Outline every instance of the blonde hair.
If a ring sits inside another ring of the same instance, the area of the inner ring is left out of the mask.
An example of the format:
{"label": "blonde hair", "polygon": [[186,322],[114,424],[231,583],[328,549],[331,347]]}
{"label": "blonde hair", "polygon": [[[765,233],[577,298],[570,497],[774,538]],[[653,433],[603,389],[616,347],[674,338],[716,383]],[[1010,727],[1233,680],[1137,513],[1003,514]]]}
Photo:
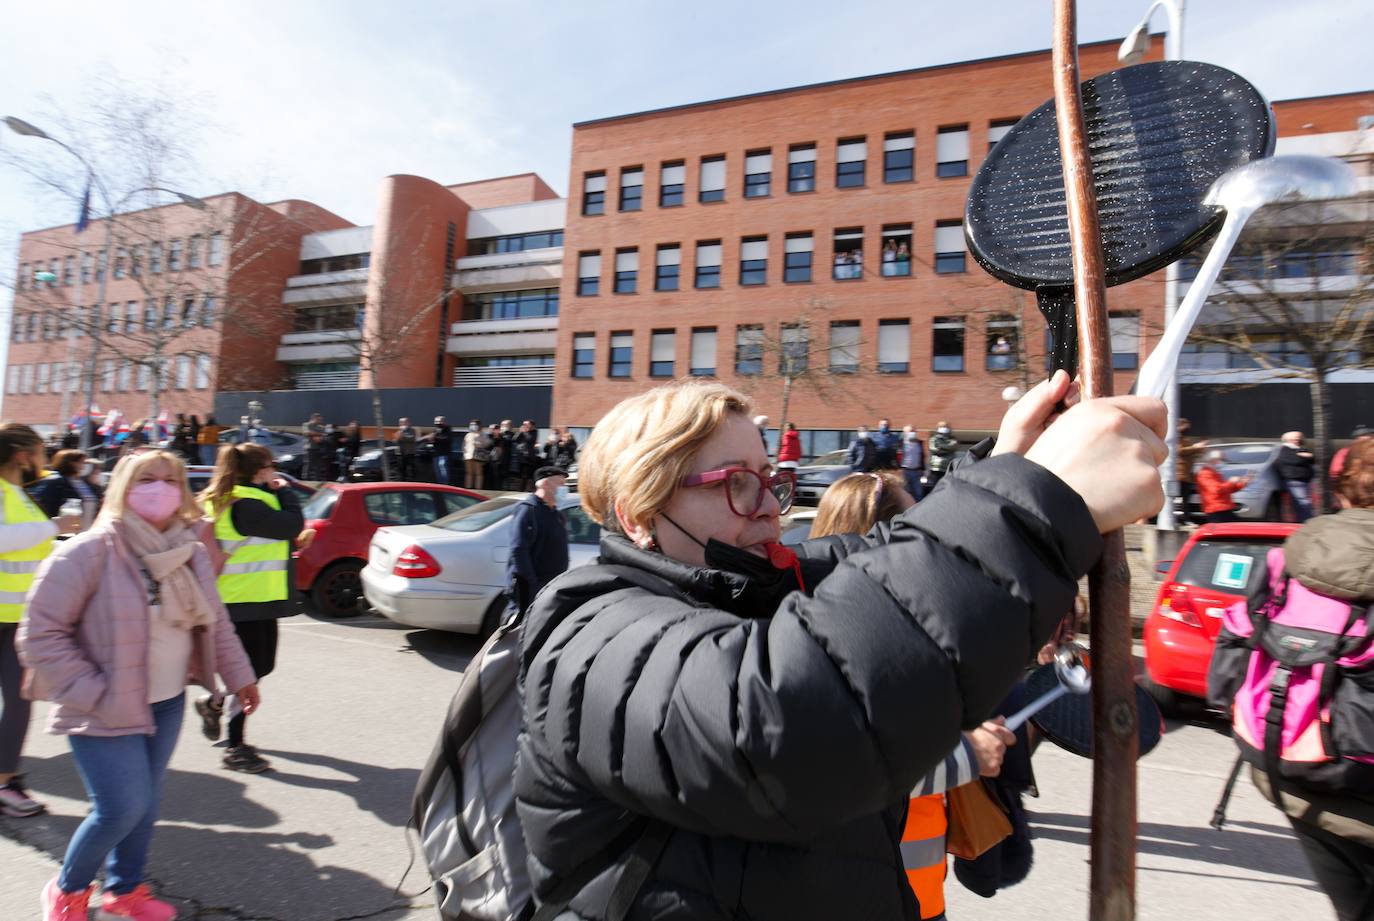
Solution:
{"label": "blonde hair", "polygon": [[748,419],[753,408],[749,398],[720,383],[684,381],[665,385],[620,402],[600,420],[591,433],[579,459],[579,492],[584,510],[599,524],[617,533],[622,530],[615,508],[630,522],[646,525],[673,497],[682,478],[689,473],[701,446],[733,415]]}
{"label": "blonde hair", "polygon": [[896,471],[878,471],[871,473],[856,473],[845,476],[827,488],[820,502],[809,536],[815,538],[844,533],[853,534],[865,534],[878,522],[887,521],[903,510],[898,497],[906,488],[904,478]]}
{"label": "blonde hair", "polygon": [[190,525],[203,516],[190,490],[187,482],[185,462],[177,455],[166,450],[151,450],[124,456],[115,466],[106,490],[98,522],[118,520],[123,517],[127,506],[127,496],[143,469],[159,462],[166,462],[172,469],[173,474],[182,494],[182,500],[175,516]]}

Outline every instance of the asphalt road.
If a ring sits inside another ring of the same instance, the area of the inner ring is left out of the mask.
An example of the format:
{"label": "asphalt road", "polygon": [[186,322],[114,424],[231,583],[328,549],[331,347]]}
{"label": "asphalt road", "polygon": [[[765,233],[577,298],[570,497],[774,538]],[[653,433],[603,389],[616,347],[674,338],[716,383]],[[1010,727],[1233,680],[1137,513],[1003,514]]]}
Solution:
{"label": "asphalt road", "polygon": [[[331,623],[301,615],[284,622],[278,670],[262,682],[264,709],[249,722],[249,737],[277,768],[253,778],[220,769],[220,750],[205,741],[189,718],[171,766],[149,870],[158,890],[178,903],[182,918],[197,921],[343,921],[347,919],[434,919],[427,894],[407,898],[428,884],[417,866],[396,894],[409,858],[404,830],[412,788],[460,674],[477,647],[472,638],[401,628],[373,616]],[[1281,818],[1244,780],[1231,804],[1231,826],[1219,833],[1206,826],[1232,756],[1231,742],[1206,723],[1174,724],[1159,748],[1141,763],[1139,918],[1332,918],[1330,905],[1314,886],[1304,860]],[[1029,802],[1037,838],[1031,878],[991,900],[979,899],[951,878],[947,887],[950,921],[1087,918],[1090,763],[1046,747],[1035,758],[1042,796]],[[37,918],[37,891],[52,874],[87,805],[64,740],[40,732],[46,708],[38,707],[24,765],[32,788],[51,808],[47,816],[25,820],[0,819],[0,921]]]}

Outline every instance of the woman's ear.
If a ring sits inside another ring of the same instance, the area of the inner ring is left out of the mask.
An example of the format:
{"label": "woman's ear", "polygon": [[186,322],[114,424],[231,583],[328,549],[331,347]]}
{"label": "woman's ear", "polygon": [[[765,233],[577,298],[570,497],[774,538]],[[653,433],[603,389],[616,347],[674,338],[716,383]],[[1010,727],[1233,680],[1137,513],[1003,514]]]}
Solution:
{"label": "woman's ear", "polygon": [[621,500],[617,500],[614,506],[614,513],[622,533],[637,546],[643,549],[652,549],[654,545],[653,531],[651,527],[631,520],[624,511]]}

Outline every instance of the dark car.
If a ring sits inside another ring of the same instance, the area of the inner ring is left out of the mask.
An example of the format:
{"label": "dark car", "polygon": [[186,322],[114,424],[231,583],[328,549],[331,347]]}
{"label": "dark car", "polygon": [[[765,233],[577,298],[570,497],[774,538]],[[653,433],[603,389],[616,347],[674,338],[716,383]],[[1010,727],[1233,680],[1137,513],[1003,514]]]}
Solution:
{"label": "dark car", "polygon": [[838,480],[852,472],[847,460],[847,450],[842,449],[820,455],[809,463],[798,467],[796,471],[796,490],[795,501],[799,504],[817,504],[827,488]]}
{"label": "dark car", "polygon": [[306,445],[305,437],[297,434],[261,428],[248,429],[248,436],[245,440],[241,429],[234,428],[222,432],[219,437],[220,444],[238,444],[241,440],[262,445],[268,448],[273,454],[278,470],[299,478],[303,473]]}

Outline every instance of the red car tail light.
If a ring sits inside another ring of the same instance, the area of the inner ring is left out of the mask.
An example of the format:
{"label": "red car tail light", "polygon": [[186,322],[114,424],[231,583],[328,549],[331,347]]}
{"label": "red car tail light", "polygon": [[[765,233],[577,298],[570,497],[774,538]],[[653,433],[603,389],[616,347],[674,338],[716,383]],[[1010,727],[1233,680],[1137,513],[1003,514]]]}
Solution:
{"label": "red car tail light", "polygon": [[427,578],[436,576],[440,574],[441,568],[437,562],[431,555],[418,545],[410,545],[396,557],[393,569],[393,575],[409,578]]}
{"label": "red car tail light", "polygon": [[1202,625],[1189,594],[1187,586],[1173,583],[1163,592],[1157,610],[1161,616],[1189,626],[1201,629]]}

